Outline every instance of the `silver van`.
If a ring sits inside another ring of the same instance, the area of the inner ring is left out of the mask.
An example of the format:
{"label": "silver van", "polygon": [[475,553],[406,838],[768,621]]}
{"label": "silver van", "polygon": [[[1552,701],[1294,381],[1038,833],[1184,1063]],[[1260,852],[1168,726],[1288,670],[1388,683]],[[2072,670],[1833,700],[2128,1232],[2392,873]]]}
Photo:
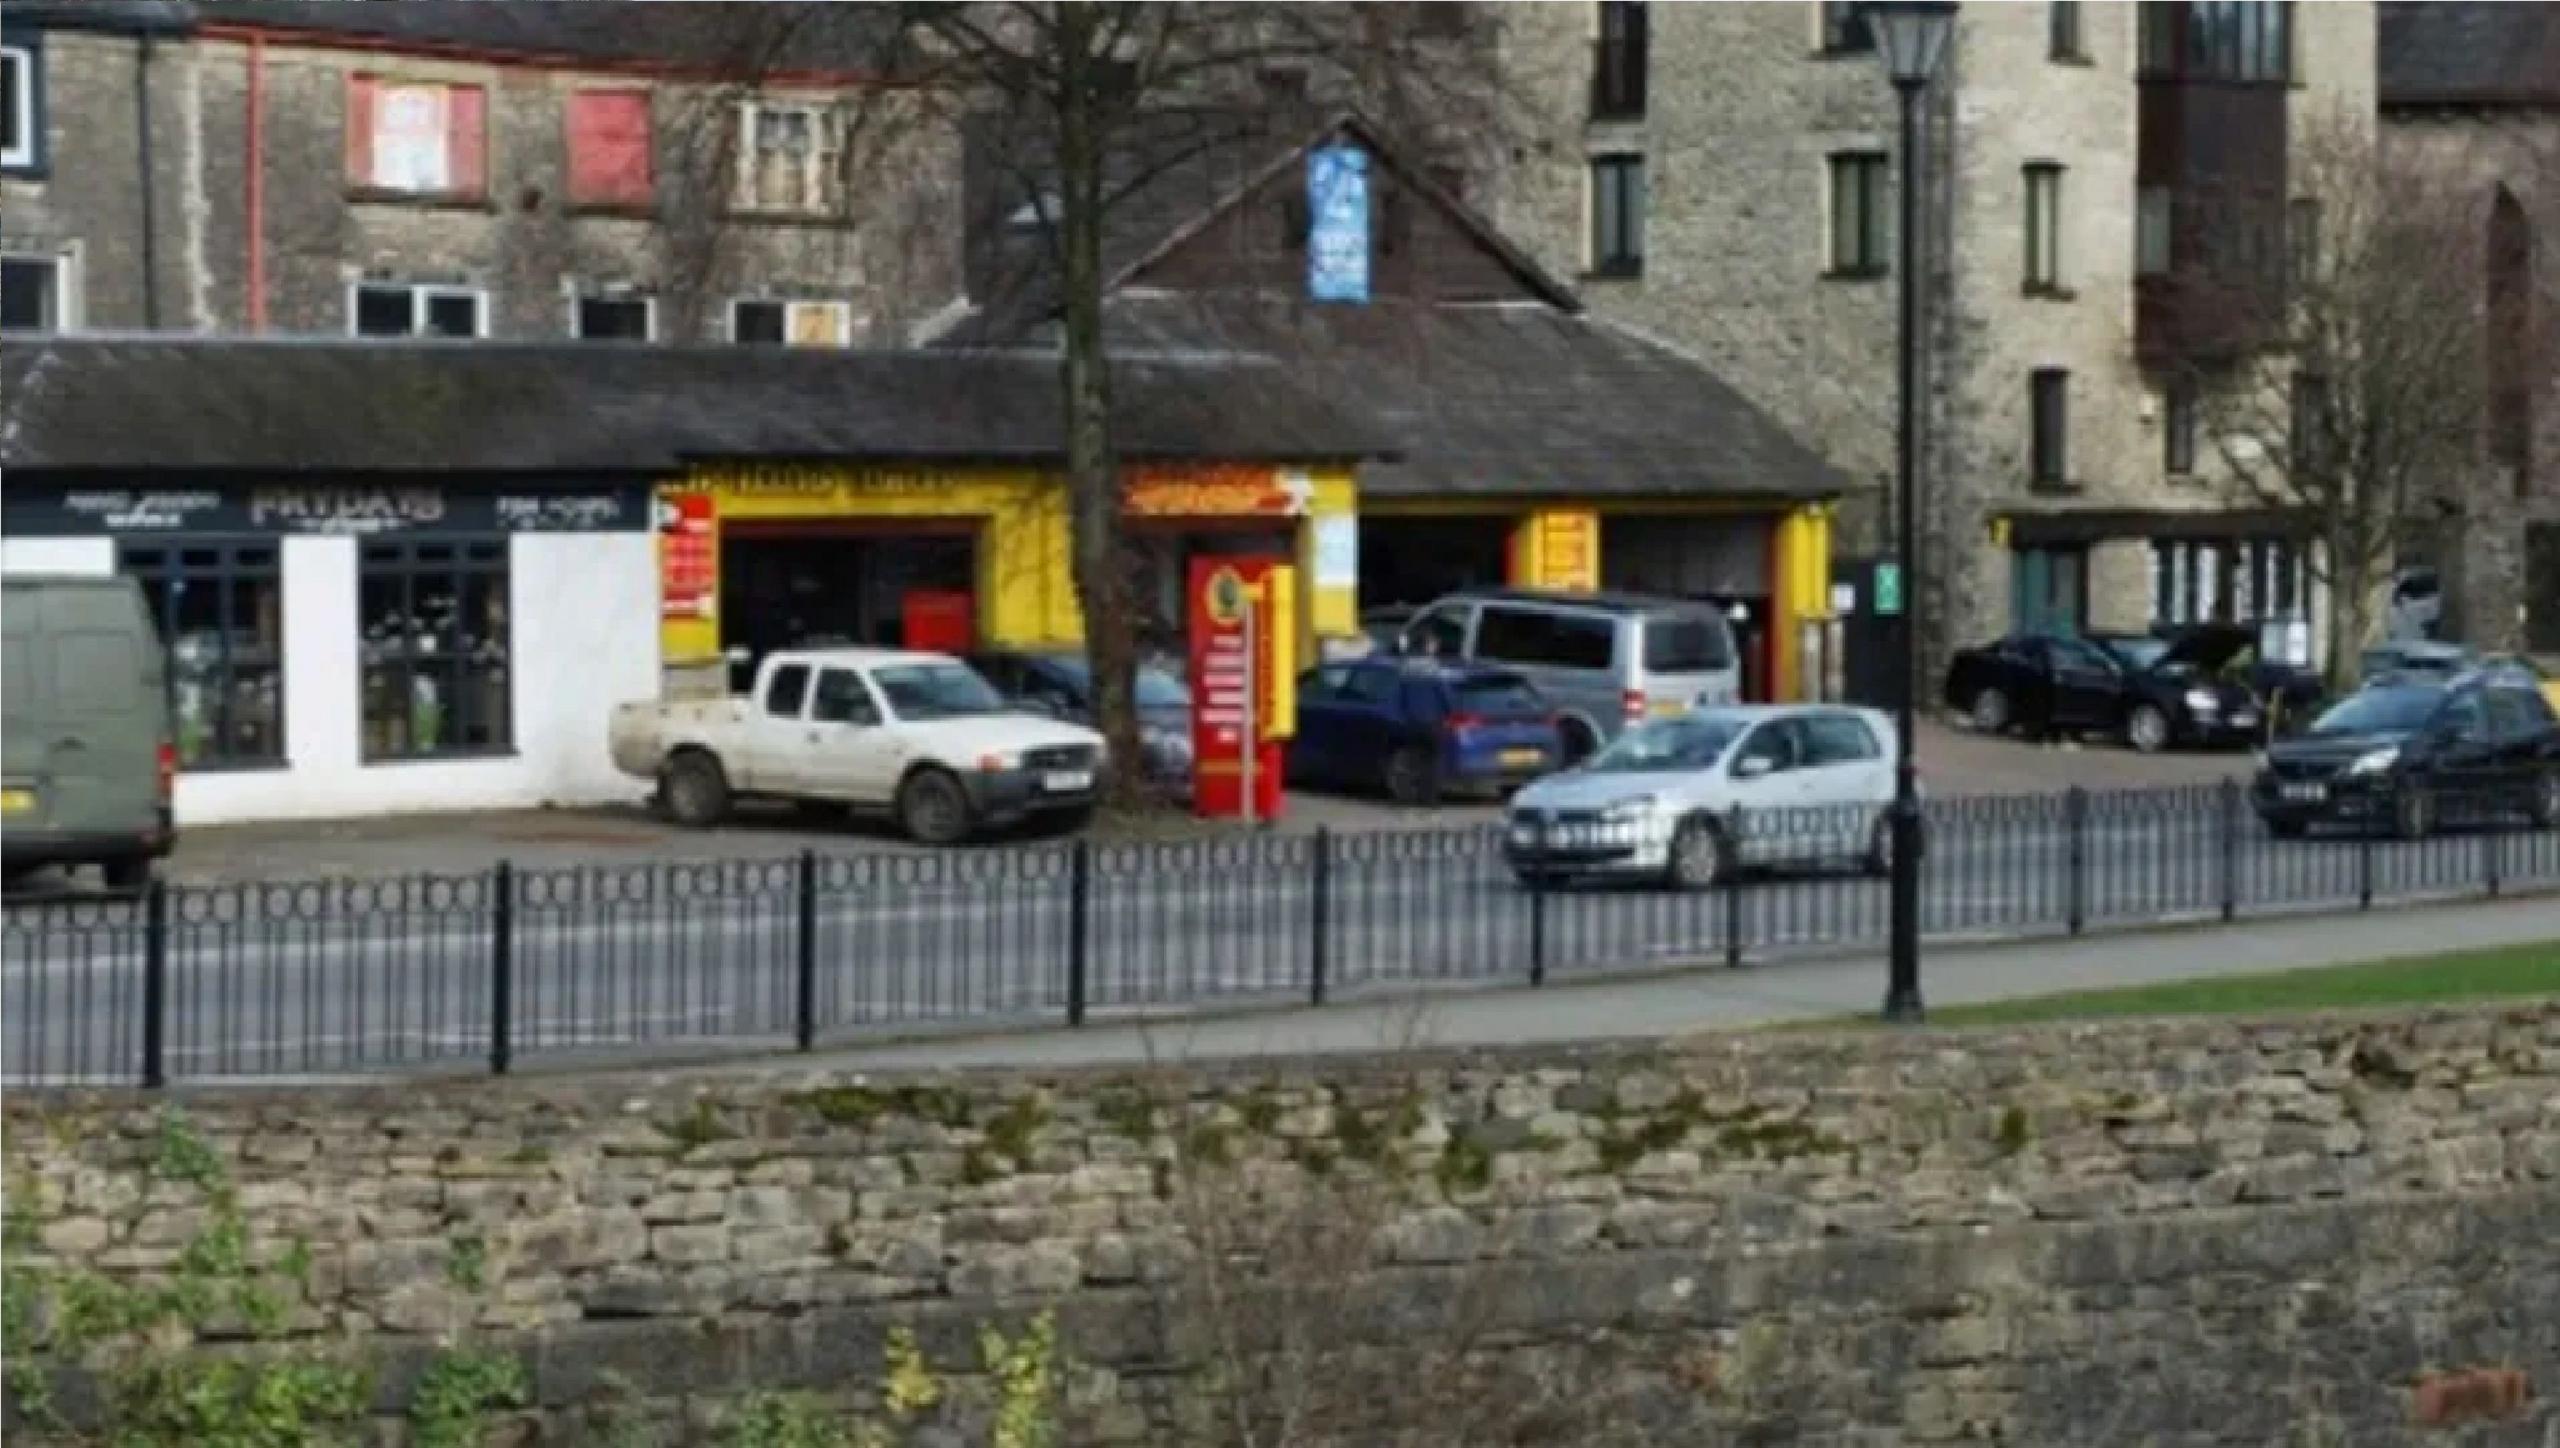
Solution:
{"label": "silver van", "polygon": [[1641,595],[1501,589],[1450,594],[1421,610],[1405,626],[1399,642],[1401,652],[1497,664],[1522,674],[1557,707],[1568,762],[1578,761],[1639,720],[1739,702],[1741,674],[1735,642],[1726,618],[1710,604]]}
{"label": "silver van", "polygon": [[98,865],[113,889],[138,889],[173,844],[172,802],[176,761],[163,647],[137,582],[123,577],[24,575],[0,579],[0,785],[0,871],[11,881],[44,866]]}

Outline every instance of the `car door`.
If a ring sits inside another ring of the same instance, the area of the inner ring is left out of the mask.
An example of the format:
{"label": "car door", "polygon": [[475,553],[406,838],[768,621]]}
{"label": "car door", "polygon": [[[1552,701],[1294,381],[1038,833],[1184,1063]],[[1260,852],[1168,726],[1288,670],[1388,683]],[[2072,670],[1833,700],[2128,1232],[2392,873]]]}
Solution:
{"label": "car door", "polygon": [[2459,690],[2446,701],[2428,727],[2427,775],[2440,797],[2439,811],[2454,816],[2471,816],[2485,801],[2482,796],[2497,787],[2500,744],[2492,726],[2485,690],[2474,688]]}
{"label": "car door", "polygon": [[1351,667],[1344,664],[1329,664],[1303,673],[1298,679],[1296,731],[1286,746],[1287,776],[1292,783],[1331,783],[1336,777],[1344,710],[1343,686]]}
{"label": "car door", "polygon": [[1366,785],[1383,783],[1387,763],[1403,740],[1402,690],[1404,670],[1394,663],[1351,666],[1344,680],[1333,764],[1339,778]]}
{"label": "car door", "polygon": [[747,714],[742,778],[732,780],[733,787],[759,793],[796,793],[808,783],[805,768],[808,740],[806,713],[813,669],[808,664],[795,662],[776,665],[765,677],[763,688]]}
{"label": "car door", "polygon": [[1820,851],[1828,858],[1849,858],[1865,851],[1879,800],[1890,795],[1889,769],[1885,770],[1885,790],[1876,788],[1883,749],[1864,721],[1849,713],[1826,711],[1802,719],[1804,803],[1818,813]]}
{"label": "car door", "polygon": [[1765,721],[1755,726],[1736,749],[1728,774],[1732,808],[1738,817],[1735,845],[1740,858],[1753,863],[1773,863],[1817,853],[1819,847],[1804,838],[1814,826],[1805,813],[1809,783],[1803,765],[1804,744],[1798,720],[1786,718]]}
{"label": "car door", "polygon": [[1992,683],[2008,693],[2012,702],[2012,721],[2019,725],[2031,728],[2048,728],[2054,718],[2055,700],[2050,641],[2040,636],[2020,635],[2005,639],[1995,654]]}
{"label": "car door", "polygon": [[864,806],[885,806],[894,799],[902,760],[879,735],[884,716],[862,672],[851,667],[831,666],[818,670],[808,710],[805,794]]}
{"label": "car door", "polygon": [[2050,660],[2053,698],[2051,720],[2055,727],[2085,729],[2113,727],[2123,707],[2126,682],[2123,672],[2098,646],[2079,638],[2056,637],[2046,641]]}

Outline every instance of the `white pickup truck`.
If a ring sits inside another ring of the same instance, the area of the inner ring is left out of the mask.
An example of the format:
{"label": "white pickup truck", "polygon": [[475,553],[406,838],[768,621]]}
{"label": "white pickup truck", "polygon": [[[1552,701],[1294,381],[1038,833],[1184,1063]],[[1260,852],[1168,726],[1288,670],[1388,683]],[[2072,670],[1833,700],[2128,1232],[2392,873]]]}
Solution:
{"label": "white pickup truck", "polygon": [[1105,754],[1103,736],[1085,727],[1014,711],[983,678],[957,659],[935,654],[861,649],[778,651],[763,660],[749,695],[702,701],[637,701],[615,707],[609,745],[617,769],[657,783],[659,806],[687,826],[712,826],[742,797],[829,802],[888,817],[919,842],[945,845],[1038,817],[1072,829],[1092,812]]}

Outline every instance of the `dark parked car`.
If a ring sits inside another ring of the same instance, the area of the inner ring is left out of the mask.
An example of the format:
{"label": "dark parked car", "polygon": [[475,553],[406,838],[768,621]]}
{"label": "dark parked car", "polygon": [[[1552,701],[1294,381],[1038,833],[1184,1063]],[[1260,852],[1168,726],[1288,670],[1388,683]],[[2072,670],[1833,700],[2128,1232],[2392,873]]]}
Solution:
{"label": "dark parked car", "polygon": [[2442,824],[2492,822],[2520,816],[2539,827],[2560,826],[2560,722],[2538,689],[2497,673],[2479,672],[2444,681],[2399,677],[2360,690],[2321,715],[2301,736],[2269,746],[2253,786],[2253,805],[2273,833],[2299,836],[2313,825],[2335,823],[2383,829],[2404,838],[2422,838]]}
{"label": "dark parked car", "polygon": [[2425,639],[2390,641],[2367,649],[2359,657],[2359,682],[2366,684],[2397,678],[2420,678],[2446,681],[2475,667],[2479,660],[2462,645]]}
{"label": "dark parked car", "polygon": [[[985,651],[969,656],[968,662],[1008,700],[1023,708],[1071,723],[1093,724],[1092,682],[1087,659],[1078,651]],[[1172,785],[1189,783],[1193,758],[1189,693],[1181,680],[1162,668],[1142,665],[1136,677],[1137,701],[1148,778]]]}
{"label": "dark parked car", "polygon": [[1432,804],[1449,792],[1500,792],[1558,768],[1564,745],[1551,705],[1521,675],[1497,668],[1404,657],[1380,657],[1322,666],[1302,676],[1299,685],[1297,731],[1287,750],[1290,783],[1381,789],[1401,804]]}
{"label": "dark parked car", "polygon": [[2221,670],[2254,642],[2249,632],[2232,626],[2192,629],[2173,641],[2135,634],[2092,637],[2023,633],[1956,654],[1945,683],[1945,700],[1986,734],[2021,728],[2040,735],[2092,732],[2120,733],[2136,748],[2150,753],[2180,742],[2208,745],[2248,742],[2259,736],[2264,717],[2258,698],[2246,684],[2222,677]]}

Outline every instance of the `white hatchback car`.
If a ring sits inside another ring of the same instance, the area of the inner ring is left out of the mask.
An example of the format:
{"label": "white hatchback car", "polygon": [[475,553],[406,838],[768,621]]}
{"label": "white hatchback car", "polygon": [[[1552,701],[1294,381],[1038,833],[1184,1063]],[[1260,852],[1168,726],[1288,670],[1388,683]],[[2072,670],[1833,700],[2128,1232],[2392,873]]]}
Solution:
{"label": "white hatchback car", "polygon": [[1523,884],[1585,877],[1658,878],[1677,889],[1706,889],[1740,866],[1797,866],[1851,861],[1878,875],[1890,871],[1889,810],[1894,793],[1894,724],[1878,710],[1832,705],[1722,707],[1649,722],[1630,730],[1577,768],[1534,783],[1515,796],[1505,822],[1505,859]]}

